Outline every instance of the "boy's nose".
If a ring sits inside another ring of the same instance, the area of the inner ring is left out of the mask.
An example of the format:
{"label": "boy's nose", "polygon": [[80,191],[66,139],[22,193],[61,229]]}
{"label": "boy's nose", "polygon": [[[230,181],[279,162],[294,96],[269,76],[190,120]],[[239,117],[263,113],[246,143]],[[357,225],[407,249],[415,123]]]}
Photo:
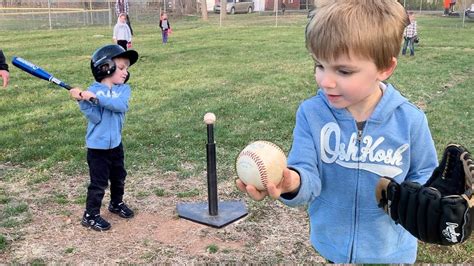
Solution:
{"label": "boy's nose", "polygon": [[335,88],[336,84],[335,79],[328,74],[324,74],[320,75],[317,75],[317,81],[319,84],[319,86],[328,89]]}

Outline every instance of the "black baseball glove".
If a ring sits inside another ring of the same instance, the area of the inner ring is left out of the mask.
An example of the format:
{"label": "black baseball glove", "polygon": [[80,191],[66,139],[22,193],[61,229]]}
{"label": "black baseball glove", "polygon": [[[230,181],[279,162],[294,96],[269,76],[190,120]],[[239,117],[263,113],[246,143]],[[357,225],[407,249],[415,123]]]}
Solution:
{"label": "black baseball glove", "polygon": [[462,146],[450,143],[446,148],[439,166],[433,171],[432,175],[424,186],[417,183],[408,181],[398,184],[393,179],[386,177],[381,178],[376,189],[376,196],[379,207],[383,208],[395,222],[400,224],[414,236],[424,242],[445,245],[451,245],[463,242],[468,239],[474,226],[474,199],[473,195],[474,185],[474,164],[471,158],[471,154]]}
{"label": "black baseball glove", "polygon": [[419,37],[418,36],[414,36],[413,38],[413,42],[417,44],[419,43]]}

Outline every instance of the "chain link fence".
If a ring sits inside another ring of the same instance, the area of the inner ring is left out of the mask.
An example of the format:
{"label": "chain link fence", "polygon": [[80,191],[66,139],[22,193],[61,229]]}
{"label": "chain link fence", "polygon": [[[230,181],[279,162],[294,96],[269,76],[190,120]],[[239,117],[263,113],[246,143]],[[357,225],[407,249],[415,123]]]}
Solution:
{"label": "chain link fence", "polygon": [[[68,28],[90,26],[97,25],[114,27],[117,17],[115,13],[115,0],[0,0],[0,30],[23,30],[46,29]],[[200,12],[199,8],[201,0],[129,0],[129,14],[132,25],[137,24],[158,24],[160,13],[166,11],[169,15],[175,19],[188,15],[195,15],[200,16]],[[443,12],[443,8],[444,0],[397,0],[409,10],[426,10],[436,12]],[[455,10],[459,11],[464,10],[463,6],[470,6],[474,0],[456,0]],[[269,11],[260,13],[263,15],[273,14]],[[268,0],[254,0],[255,2]],[[312,2],[315,0],[304,0]]]}
{"label": "chain link fence", "polygon": [[[116,22],[117,16],[115,12],[115,0],[90,1],[86,0],[81,1],[77,0],[0,0],[0,30],[47,29],[63,28],[96,25],[108,25],[112,27]],[[174,17],[178,17],[191,14],[197,14],[197,10],[198,0],[134,0],[129,2],[129,16],[133,24],[138,23],[158,23],[161,12],[165,11],[170,15]]]}

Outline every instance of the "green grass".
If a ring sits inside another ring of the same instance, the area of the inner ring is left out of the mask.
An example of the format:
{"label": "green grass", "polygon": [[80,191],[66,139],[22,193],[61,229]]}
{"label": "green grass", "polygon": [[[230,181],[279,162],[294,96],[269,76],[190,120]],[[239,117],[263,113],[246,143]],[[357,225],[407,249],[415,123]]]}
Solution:
{"label": "green grass", "polygon": [[3,207],[0,212],[0,228],[4,227],[5,228],[14,228],[30,222],[31,220],[31,215],[28,210],[30,209],[27,204],[23,202],[19,203],[11,203]]}
{"label": "green grass", "polygon": [[165,190],[162,188],[155,188],[153,191],[156,196],[161,197],[165,196],[166,194]]}
{"label": "green grass", "polygon": [[11,199],[7,196],[4,188],[0,188],[0,204],[7,204]]}
{"label": "green grass", "polygon": [[210,253],[217,253],[219,251],[219,247],[215,244],[211,244],[206,247],[206,251]]}
{"label": "green grass", "polygon": [[[303,34],[306,16],[294,16],[278,22],[279,27],[274,27],[275,21],[271,17],[252,15],[229,16],[224,22],[224,27],[219,27],[217,17],[212,15],[210,22],[199,21],[194,18],[174,22],[174,31],[167,46],[163,45],[156,25],[134,25],[135,38],[133,47],[141,54],[138,63],[130,68],[132,96],[123,136],[126,153],[126,166],[130,175],[158,171],[162,172],[173,171],[182,179],[200,175],[206,168],[206,128],[201,119],[206,112],[216,113],[215,137],[217,146],[218,177],[221,181],[234,179],[234,160],[240,150],[249,142],[259,139],[270,140],[280,145],[286,152],[290,148],[296,108],[304,99],[314,95],[316,87],[312,73],[312,61],[305,49]],[[0,171],[0,183],[36,185],[47,182],[54,173],[64,180],[88,173],[85,158],[84,137],[86,122],[74,101],[70,99],[66,91],[26,74],[11,66],[11,83],[7,89],[0,89],[0,164],[17,170]],[[400,57],[397,69],[389,81],[395,84],[405,96],[422,107],[427,114],[438,152],[449,142],[458,142],[474,150],[474,128],[472,107],[474,76],[474,23],[467,21],[463,29],[460,19],[423,16],[417,16],[421,41],[414,58]],[[0,31],[1,46],[9,60],[15,55],[30,60],[73,85],[86,88],[92,81],[89,65],[90,54],[98,47],[111,42],[110,29],[106,26],[48,31]],[[472,238],[467,244],[453,247],[442,247],[421,244],[417,262],[429,263],[474,262]],[[9,205],[13,199],[5,190],[0,189],[0,203],[4,214],[11,211]],[[65,205],[70,201],[63,190],[53,196],[56,203]],[[181,197],[198,196],[199,190],[168,192]],[[73,203],[83,204],[85,199],[83,195],[73,197]],[[153,193],[158,196],[166,194],[164,189],[156,188]],[[5,216],[2,222],[10,221]]]}
{"label": "green grass", "polygon": [[66,248],[64,252],[67,254],[73,253],[75,249],[74,247],[69,247],[67,248]]}
{"label": "green grass", "polygon": [[198,189],[191,189],[193,190],[182,191],[178,192],[177,195],[178,198],[184,198],[198,196],[200,193]]}
{"label": "green grass", "polygon": [[7,245],[7,240],[5,236],[1,234],[0,235],[0,253],[4,251],[6,249]]}
{"label": "green grass", "polygon": [[28,211],[28,205],[25,203],[21,203],[19,204],[14,205],[10,206],[6,206],[3,211],[3,217],[8,218],[14,216],[16,216],[27,211]]}

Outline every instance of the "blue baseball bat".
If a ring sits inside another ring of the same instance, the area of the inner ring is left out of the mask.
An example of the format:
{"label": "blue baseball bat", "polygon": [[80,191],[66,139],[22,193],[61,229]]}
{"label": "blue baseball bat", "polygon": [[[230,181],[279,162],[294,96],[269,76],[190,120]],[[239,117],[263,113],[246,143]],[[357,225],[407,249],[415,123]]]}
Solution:
{"label": "blue baseball bat", "polygon": [[[12,60],[12,64],[22,70],[38,78],[51,82],[64,88],[68,90],[70,90],[72,87],[66,83],[56,78],[51,74],[46,71],[40,67],[20,57],[18,57],[14,56]],[[95,98],[90,98],[89,101],[94,102],[92,103],[98,104],[98,100]]]}

